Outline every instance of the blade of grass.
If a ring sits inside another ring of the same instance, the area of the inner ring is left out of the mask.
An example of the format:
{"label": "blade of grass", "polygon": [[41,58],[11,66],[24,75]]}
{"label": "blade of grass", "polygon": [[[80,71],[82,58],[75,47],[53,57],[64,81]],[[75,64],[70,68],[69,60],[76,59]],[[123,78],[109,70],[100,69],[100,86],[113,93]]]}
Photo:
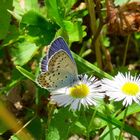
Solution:
{"label": "blade of grass", "polygon": [[105,77],[111,79],[112,79],[112,76],[102,70],[89,62],[80,57],[76,54],[72,52],[72,53],[74,57],[78,67],[81,72],[94,71],[95,75],[101,78]]}
{"label": "blade of grass", "polygon": [[[11,114],[3,104],[4,103],[0,102],[0,118],[7,126],[13,133],[17,133],[16,134],[20,140],[26,140],[24,139],[28,140],[26,139],[31,140],[33,140],[33,138],[31,134],[26,130],[28,129],[25,129],[22,125],[20,121],[19,123],[19,119],[17,123],[17,118],[14,117],[13,114]],[[18,134],[17,132],[18,130]]]}
{"label": "blade of grass", "polygon": [[[99,112],[97,112],[96,115],[99,115],[97,116],[104,120],[108,122],[113,124],[114,125],[119,128],[121,128],[122,124],[123,126],[122,122],[121,122],[118,120],[114,118],[110,117],[107,116]],[[132,127],[126,124],[124,124],[123,129],[124,131],[128,132],[133,135],[134,135],[139,138],[140,138],[140,131],[139,131]]]}
{"label": "blade of grass", "polygon": [[13,87],[17,84],[19,84],[17,83],[21,81],[21,78],[17,79],[19,80],[15,80],[13,81],[5,87],[0,90],[0,94],[2,94],[4,91],[6,93],[7,92]]}
{"label": "blade of grass", "polygon": [[26,77],[34,82],[35,80],[35,76],[30,72],[19,66],[16,66],[16,69],[22,74]]}

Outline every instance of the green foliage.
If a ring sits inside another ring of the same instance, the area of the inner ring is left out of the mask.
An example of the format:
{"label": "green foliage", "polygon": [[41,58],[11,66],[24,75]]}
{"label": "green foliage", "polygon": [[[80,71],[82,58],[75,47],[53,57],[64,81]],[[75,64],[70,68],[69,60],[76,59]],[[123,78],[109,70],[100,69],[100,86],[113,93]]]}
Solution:
{"label": "green foliage", "polygon": [[16,42],[15,47],[11,48],[11,55],[13,58],[14,64],[17,65],[21,65],[21,66],[25,64],[31,59],[33,55],[36,51],[38,48],[35,44],[35,43],[28,42],[24,41],[23,43],[17,43]]}
{"label": "green foliage", "polygon": [[62,0],[45,0],[47,9],[47,13],[48,17],[49,18],[56,22],[57,23],[63,28],[65,28],[64,25],[63,20],[67,18],[67,16],[69,13],[71,8],[76,1],[77,0],[68,0],[70,1]]}
{"label": "green foliage", "polygon": [[50,43],[53,39],[55,35],[55,34],[59,27],[54,23],[47,21],[44,17],[33,11],[29,11],[23,15],[22,18],[20,25],[21,30],[23,30],[26,35],[27,33],[27,39],[30,39],[30,36],[33,41],[34,42],[38,45],[45,45]]}
{"label": "green foliage", "polygon": [[[18,133],[26,131],[31,135],[33,139],[41,140],[66,140],[73,136],[77,135],[85,139],[93,139],[97,136],[102,140],[125,139],[124,134],[119,139],[120,130],[140,138],[139,130],[140,130],[139,116],[140,109],[139,105],[135,103],[128,108],[127,115],[121,102],[109,101],[107,97],[96,107],[91,107],[88,109],[83,108],[79,111],[74,112],[69,110],[69,107],[58,107],[57,105],[50,101],[50,93],[48,90],[40,88],[36,83],[36,78],[40,70],[40,59],[46,54],[48,47],[47,47],[56,37],[61,36],[65,39],[69,46],[76,63],[79,74],[88,74],[89,76],[94,75],[100,79],[105,78],[112,79],[114,74],[120,71],[124,72],[132,69],[132,73],[139,73],[140,55],[140,33],[131,33],[131,36],[127,35],[126,36],[111,34],[110,33],[107,26],[111,19],[107,17],[105,0],[97,1],[86,1],[87,3],[76,0],[1,0],[0,3],[0,60],[0,103],[3,102],[6,107],[8,112],[12,112],[15,119],[19,124],[23,124],[17,129],[7,127],[11,122],[11,115],[9,118],[9,122],[2,121],[2,115],[6,112],[0,112],[0,139],[5,139],[20,140]],[[114,3],[117,8],[130,0],[115,0]],[[116,15],[114,11],[111,11],[114,18]],[[128,117],[125,124],[124,117]],[[129,119],[133,126],[129,125]],[[122,16],[119,20],[114,20],[113,22],[121,20]],[[13,96],[9,95],[14,92]],[[135,123],[133,121],[135,117]],[[120,15],[118,14],[116,18]],[[125,51],[127,55],[125,56]]]}
{"label": "green foliage", "polygon": [[68,37],[69,35],[69,40],[70,42],[77,41],[81,40],[86,34],[87,33],[83,30],[85,30],[85,26],[82,26],[82,18],[72,18],[74,17],[69,15],[73,15],[72,14],[70,10],[75,2],[77,1],[75,0],[66,1],[60,0],[45,0],[47,9],[47,14],[48,18],[49,18],[53,21],[55,21],[65,32],[66,30]]}
{"label": "green foliage", "polygon": [[41,139],[42,135],[42,131],[43,131],[41,127],[42,127],[41,124],[42,126],[40,118],[36,117],[35,119],[34,117],[32,121],[31,119],[31,122],[26,126],[28,127],[26,127],[29,132],[30,132],[33,137],[37,139]]}
{"label": "green foliage", "polygon": [[8,32],[9,27],[11,18],[10,13],[9,15],[8,10],[11,10],[12,8],[12,4],[13,0],[8,0],[4,1],[6,0],[1,0],[0,3],[0,14],[1,12],[0,17],[0,24],[1,22],[0,27],[0,39],[4,39],[4,38]]}
{"label": "green foliage", "polygon": [[52,140],[50,139],[53,137],[52,133],[53,135],[54,133],[54,137],[57,139],[61,139],[63,140],[67,139],[68,135],[68,132],[71,126],[75,120],[77,118],[72,114],[73,113],[67,110],[69,109],[60,109],[52,118],[50,125],[49,123],[50,128],[48,130],[48,136],[46,136],[46,139]]}
{"label": "green foliage", "polygon": [[48,135],[46,132],[46,135],[45,140],[53,140],[51,139],[60,140],[61,139],[60,136],[59,132],[57,128],[53,127],[50,126],[48,131]]}

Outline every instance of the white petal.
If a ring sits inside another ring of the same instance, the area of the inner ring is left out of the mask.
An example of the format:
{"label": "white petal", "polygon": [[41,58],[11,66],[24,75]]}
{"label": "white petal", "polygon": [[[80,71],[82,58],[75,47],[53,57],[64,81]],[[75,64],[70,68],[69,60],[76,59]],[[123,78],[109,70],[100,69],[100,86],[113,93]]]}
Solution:
{"label": "white petal", "polygon": [[105,94],[110,97],[111,100],[119,101],[123,100],[123,105],[126,106],[131,105],[133,101],[137,103],[139,103],[140,99],[139,94],[138,92],[136,96],[134,96],[128,95],[124,93],[123,93],[122,89],[121,89],[123,85],[127,82],[133,82],[140,86],[140,76],[136,77],[137,76],[131,76],[130,72],[126,73],[123,76],[123,74],[119,72],[112,80],[110,80],[106,78],[105,78],[101,81],[102,85],[101,89],[103,90],[101,91],[105,91]]}

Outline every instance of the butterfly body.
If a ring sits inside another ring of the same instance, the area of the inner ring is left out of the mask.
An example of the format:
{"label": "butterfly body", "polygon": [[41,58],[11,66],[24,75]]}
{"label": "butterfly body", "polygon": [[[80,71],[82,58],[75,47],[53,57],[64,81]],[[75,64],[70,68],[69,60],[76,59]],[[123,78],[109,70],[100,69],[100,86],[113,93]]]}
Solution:
{"label": "butterfly body", "polygon": [[41,73],[37,78],[36,80],[39,85],[44,88],[50,90],[54,90],[62,87],[72,85],[76,80],[77,82],[78,77],[76,64],[65,41],[60,37],[55,40],[54,40],[50,46],[50,47],[46,56],[44,56],[41,62]]}

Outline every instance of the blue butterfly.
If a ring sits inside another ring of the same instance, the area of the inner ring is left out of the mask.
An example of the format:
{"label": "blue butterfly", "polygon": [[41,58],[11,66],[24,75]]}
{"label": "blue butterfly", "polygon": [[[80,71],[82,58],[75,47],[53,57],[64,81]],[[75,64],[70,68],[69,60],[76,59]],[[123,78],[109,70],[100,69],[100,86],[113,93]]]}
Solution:
{"label": "blue butterfly", "polygon": [[53,90],[58,89],[63,87],[72,85],[72,84],[78,80],[78,76],[77,67],[75,62],[69,49],[67,44],[62,37],[59,37],[56,39],[51,43],[46,56],[44,56],[41,62],[41,74],[38,75],[36,79],[37,84],[41,86],[41,87],[49,90]]}

